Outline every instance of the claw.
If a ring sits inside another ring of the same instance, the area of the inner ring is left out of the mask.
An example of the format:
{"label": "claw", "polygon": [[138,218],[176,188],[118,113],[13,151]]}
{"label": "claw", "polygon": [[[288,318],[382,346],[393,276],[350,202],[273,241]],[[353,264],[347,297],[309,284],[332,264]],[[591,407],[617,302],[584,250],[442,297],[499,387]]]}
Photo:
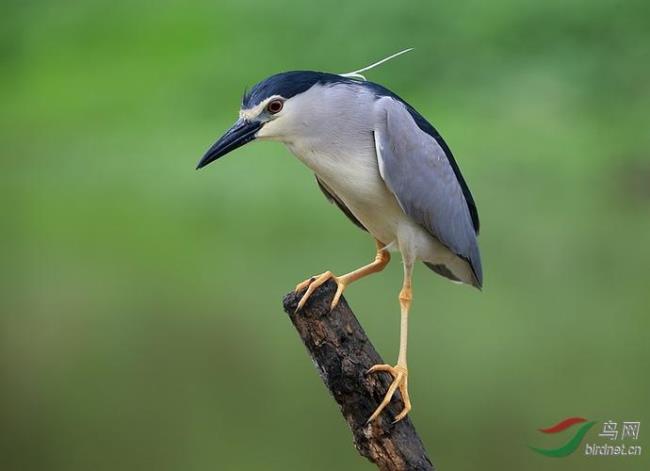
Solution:
{"label": "claw", "polygon": [[335,278],[335,279],[337,283],[337,290],[334,296],[330,306],[330,311],[334,309],[338,304],[341,296],[343,292],[347,286],[347,282],[344,281],[344,278]]}
{"label": "claw", "polygon": [[376,240],[377,252],[374,261],[347,274],[339,277],[328,271],[299,283],[296,287],[295,292],[299,292],[306,288],[305,293],[298,304],[296,312],[300,310],[306,303],[309,298],[317,288],[328,280],[333,279],[337,284],[337,289],[330,306],[330,310],[333,310],[338,304],[344,290],[351,283],[369,275],[381,271],[387,265],[390,259],[390,253],[386,250],[387,246],[378,240]]}
{"label": "claw", "polygon": [[341,296],[348,284],[345,277],[337,277],[331,271],[327,271],[319,275],[311,278],[299,283],[296,287],[295,292],[299,292],[307,287],[307,289],[297,305],[295,312],[300,311],[304,306],[310,297],[316,290],[320,286],[330,279],[333,279],[337,284],[337,290],[330,305],[330,310],[333,310],[337,306]]}
{"label": "claw", "polygon": [[376,419],[383,410],[389,403],[396,390],[399,389],[404,404],[404,408],[395,418],[393,423],[400,421],[407,415],[412,408],[408,392],[408,369],[404,366],[399,365],[393,366],[385,364],[378,364],[370,368],[367,373],[369,374],[381,371],[390,373],[394,379],[387,391],[381,403],[366,422],[369,423]]}
{"label": "claw", "polygon": [[311,277],[296,285],[294,292],[299,292],[307,288],[314,280],[315,282],[316,277]]}

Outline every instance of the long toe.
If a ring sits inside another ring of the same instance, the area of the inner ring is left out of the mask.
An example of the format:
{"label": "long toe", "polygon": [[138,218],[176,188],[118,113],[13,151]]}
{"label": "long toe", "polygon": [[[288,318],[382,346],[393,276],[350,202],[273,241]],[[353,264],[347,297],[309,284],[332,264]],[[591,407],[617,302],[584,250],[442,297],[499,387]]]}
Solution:
{"label": "long toe", "polygon": [[343,293],[343,292],[347,286],[347,282],[345,281],[344,277],[336,277],[334,278],[337,284],[337,290],[334,296],[330,306],[330,310],[333,310],[338,304],[340,300],[340,298]]}
{"label": "long toe", "polygon": [[370,417],[367,422],[368,423],[376,419],[389,403],[398,388],[401,394],[404,405],[403,409],[395,418],[394,423],[400,421],[408,414],[411,409],[411,405],[407,385],[408,372],[407,368],[399,365],[394,367],[386,364],[379,364],[369,368],[368,373],[372,373],[382,371],[390,373],[394,378],[385,395],[382,401]]}
{"label": "long toe", "polygon": [[333,279],[337,285],[337,290],[330,305],[330,310],[333,310],[338,304],[343,293],[349,282],[348,278],[345,275],[340,277],[335,276],[332,272],[327,271],[322,274],[299,283],[296,287],[295,292],[299,292],[306,288],[306,291],[297,305],[296,312],[303,308],[310,297],[315,291],[320,286],[330,279]]}
{"label": "long toe", "polygon": [[298,288],[308,282],[308,286],[306,291],[300,300],[297,306],[296,311],[297,312],[302,309],[316,289],[328,280],[332,278],[336,278],[334,274],[329,271],[327,271],[314,278],[305,281],[297,286],[296,291],[300,291]]}
{"label": "long toe", "polygon": [[297,293],[307,288],[309,285],[315,281],[316,277],[311,277],[297,284],[294,291]]}
{"label": "long toe", "polygon": [[399,388],[402,398],[404,405],[403,409],[394,419],[393,424],[403,419],[409,413],[412,408],[408,392],[407,381],[407,375]]}

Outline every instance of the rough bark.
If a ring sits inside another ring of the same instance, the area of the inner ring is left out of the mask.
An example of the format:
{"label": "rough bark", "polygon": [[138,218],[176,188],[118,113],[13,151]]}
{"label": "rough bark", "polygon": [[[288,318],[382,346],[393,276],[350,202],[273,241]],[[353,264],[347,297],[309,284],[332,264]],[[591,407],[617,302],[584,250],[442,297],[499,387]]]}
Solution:
{"label": "rough bark", "polygon": [[290,292],[283,300],[284,307],[305,345],[324,383],[340,407],[341,412],[351,429],[355,446],[359,453],[367,458],[382,470],[433,470],[434,468],[414,427],[408,416],[400,422],[393,424],[393,419],[402,409],[401,398],[398,391],[379,418],[372,423],[366,424],[367,420],[383,398],[392,379],[388,373],[367,374],[367,370],[375,364],[385,363],[376,351],[343,297],[337,307],[330,312],[329,307],[337,285],[332,281],[328,281],[315,292],[301,311],[295,314],[295,310],[302,293]]}

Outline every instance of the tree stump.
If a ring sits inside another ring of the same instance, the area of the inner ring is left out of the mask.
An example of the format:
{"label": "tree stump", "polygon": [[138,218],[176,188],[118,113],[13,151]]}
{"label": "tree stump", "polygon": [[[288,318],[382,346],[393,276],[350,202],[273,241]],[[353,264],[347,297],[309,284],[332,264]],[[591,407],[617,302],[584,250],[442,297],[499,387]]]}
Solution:
{"label": "tree stump", "polygon": [[375,421],[367,423],[368,419],[384,397],[392,378],[388,373],[367,374],[368,368],[379,363],[385,363],[375,349],[343,297],[336,308],[330,312],[330,304],[336,289],[336,283],[330,280],[316,290],[301,311],[294,312],[303,293],[290,292],[283,299],[284,307],[307,349],[324,383],[337,403],[352,432],[355,446],[358,452],[375,464],[381,470],[433,470],[434,468],[412,423],[408,416],[399,422],[391,423],[402,408],[401,397],[397,391],[390,403]]}

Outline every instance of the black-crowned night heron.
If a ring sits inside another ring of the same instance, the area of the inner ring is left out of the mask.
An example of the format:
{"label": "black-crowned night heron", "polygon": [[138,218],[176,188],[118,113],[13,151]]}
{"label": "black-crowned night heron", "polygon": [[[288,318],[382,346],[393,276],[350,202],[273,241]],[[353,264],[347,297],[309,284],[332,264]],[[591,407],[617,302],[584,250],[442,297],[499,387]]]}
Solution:
{"label": "black-crowned night heron", "polygon": [[298,284],[296,291],[307,288],[297,308],[302,308],[315,289],[331,278],[339,285],[331,306],[336,306],[343,291],[349,284],[384,268],[390,260],[390,251],[401,251],[404,268],[403,284],[399,296],[401,311],[400,349],[396,366],[381,364],[372,367],[370,372],[389,372],[394,378],[382,402],[369,419],[377,418],[399,387],[404,406],[394,421],[402,420],[411,408],[407,385],[407,320],[412,299],[411,280],[414,263],[419,259],[436,273],[453,281],[481,288],[482,270],[477,238],[479,223],[477,209],[469,189],[449,148],[431,124],[406,102],[383,86],[367,81],[360,73],[392,57],[357,72],[342,75],[309,71],[282,72],[258,83],[243,98],[239,119],[207,152],[198,164],[200,168],[254,139],[279,141],[314,172],[318,185],[328,199],[336,204],[353,223],[370,233],[376,243],[376,256],[373,262],[342,276],[327,271]]}

